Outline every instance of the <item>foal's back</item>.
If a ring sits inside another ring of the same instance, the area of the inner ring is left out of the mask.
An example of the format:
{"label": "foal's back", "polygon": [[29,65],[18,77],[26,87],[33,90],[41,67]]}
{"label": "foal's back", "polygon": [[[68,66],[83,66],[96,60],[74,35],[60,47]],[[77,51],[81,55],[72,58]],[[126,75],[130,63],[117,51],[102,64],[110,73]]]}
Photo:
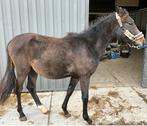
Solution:
{"label": "foal's back", "polygon": [[13,38],[8,45],[8,50],[10,51],[14,51],[12,52],[13,54],[16,50],[16,53],[21,53],[18,51],[22,51],[20,50],[25,51],[23,50],[29,51],[29,49],[35,49],[40,47],[40,49],[45,48],[43,49],[48,48],[46,47],[50,45],[48,44],[53,45],[58,45],[62,43],[63,43],[62,38],[57,38],[45,36],[39,34],[31,33],[25,33],[20,35],[19,35]]}
{"label": "foal's back", "polygon": [[16,36],[14,39],[12,39],[8,46],[8,52],[10,56],[13,61],[16,68],[22,68],[23,71],[25,71],[27,67],[28,70],[32,67],[36,72],[37,73],[47,78],[51,78],[56,79],[62,78],[68,76],[85,74],[91,71],[91,67],[93,67],[93,63],[95,66],[95,61],[94,61],[92,56],[88,50],[87,49],[86,44],[78,39],[77,35],[66,35],[68,36],[62,38],[58,38],[43,36],[38,34],[30,33],[27,33]]}
{"label": "foal's back", "polygon": [[8,45],[8,52],[10,56],[13,61],[15,66],[19,68],[23,66],[24,66],[29,69],[29,67],[32,67],[37,73],[42,75],[48,78],[57,78],[55,77],[56,75],[59,79],[61,75],[66,76],[67,74],[66,66],[68,65],[68,62],[65,62],[66,53],[68,52],[69,48],[69,44],[65,43],[63,40],[63,38],[59,38],[49,37],[33,33],[27,33],[19,35],[12,39]]}

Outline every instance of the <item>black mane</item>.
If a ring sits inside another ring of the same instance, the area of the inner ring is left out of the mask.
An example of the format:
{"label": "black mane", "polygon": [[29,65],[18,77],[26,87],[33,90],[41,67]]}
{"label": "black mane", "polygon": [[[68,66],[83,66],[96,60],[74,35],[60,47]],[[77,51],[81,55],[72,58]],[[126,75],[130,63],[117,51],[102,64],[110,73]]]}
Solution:
{"label": "black mane", "polygon": [[78,37],[79,39],[82,38],[88,38],[89,36],[89,34],[92,38],[96,38],[94,37],[98,36],[94,33],[100,30],[98,29],[102,29],[98,27],[101,25],[98,25],[104,21],[108,22],[108,21],[112,19],[113,18],[109,18],[115,13],[111,13],[109,14],[108,15],[99,17],[91,22],[88,28],[79,33],[76,33],[72,34],[72,37]]}
{"label": "black mane", "polygon": [[98,18],[90,22],[88,29],[84,30],[86,31],[92,28],[97,26],[99,24],[104,21],[115,13],[112,13],[114,12],[107,14],[109,15],[104,16],[96,17]]}
{"label": "black mane", "polygon": [[96,30],[98,25],[99,24],[104,21],[108,18],[114,14],[114,12],[111,12],[113,13],[109,13],[108,15],[98,17],[94,20],[90,22],[89,27],[84,30],[81,32],[80,33],[72,32],[67,33],[67,36],[66,34],[65,38],[68,37],[83,37],[81,38],[88,36],[86,35],[90,33],[87,31],[91,31],[90,30],[95,28]]}
{"label": "black mane", "polygon": [[106,19],[111,15],[114,13],[111,13],[107,14],[108,15],[98,17],[90,22],[89,27],[88,29],[95,26],[96,25],[100,23]]}

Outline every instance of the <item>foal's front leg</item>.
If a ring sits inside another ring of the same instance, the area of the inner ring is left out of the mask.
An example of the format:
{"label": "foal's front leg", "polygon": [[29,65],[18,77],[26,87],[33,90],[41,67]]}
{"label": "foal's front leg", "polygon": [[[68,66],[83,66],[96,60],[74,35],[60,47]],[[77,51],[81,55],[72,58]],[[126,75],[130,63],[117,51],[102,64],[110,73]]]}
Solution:
{"label": "foal's front leg", "polygon": [[65,117],[70,117],[71,116],[67,109],[67,106],[69,99],[73,92],[79,80],[79,78],[75,78],[71,77],[70,84],[69,84],[66,96],[62,105],[62,107]]}
{"label": "foal's front leg", "polygon": [[84,121],[85,119],[88,123],[89,124],[91,125],[92,124],[92,120],[89,118],[87,110],[88,99],[89,95],[89,86],[90,76],[82,76],[80,79],[80,83],[82,96],[83,106],[83,115]]}
{"label": "foal's front leg", "polygon": [[36,86],[37,74],[32,68],[28,75],[28,79],[27,88],[28,89],[36,104],[43,114],[47,114],[48,113],[48,109],[42,104],[36,92]]}

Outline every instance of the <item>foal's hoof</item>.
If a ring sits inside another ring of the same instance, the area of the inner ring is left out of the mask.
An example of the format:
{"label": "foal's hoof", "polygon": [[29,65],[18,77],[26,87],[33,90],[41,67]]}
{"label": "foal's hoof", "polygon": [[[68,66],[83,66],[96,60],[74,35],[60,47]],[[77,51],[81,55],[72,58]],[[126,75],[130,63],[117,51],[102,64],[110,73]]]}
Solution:
{"label": "foal's hoof", "polygon": [[67,110],[63,110],[65,118],[66,117],[67,118],[71,117],[71,115]]}
{"label": "foal's hoof", "polygon": [[27,120],[26,116],[22,116],[24,117],[20,117],[19,120],[22,121],[26,121]]}
{"label": "foal's hoof", "polygon": [[43,114],[48,114],[49,112],[49,110],[43,105],[39,105],[38,107]]}
{"label": "foal's hoof", "polygon": [[89,119],[87,121],[89,125],[92,125],[92,121],[93,120]]}
{"label": "foal's hoof", "polygon": [[67,118],[71,117],[71,114],[69,113],[67,113],[63,115]]}

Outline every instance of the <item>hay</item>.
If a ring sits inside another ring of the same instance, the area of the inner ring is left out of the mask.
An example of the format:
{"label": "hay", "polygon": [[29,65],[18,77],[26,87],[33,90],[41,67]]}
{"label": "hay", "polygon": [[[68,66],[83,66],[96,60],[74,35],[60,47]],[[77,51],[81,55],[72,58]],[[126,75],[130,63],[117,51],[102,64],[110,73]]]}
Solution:
{"label": "hay", "polygon": [[[137,106],[133,106],[128,103],[127,100],[126,100],[122,98],[121,97],[117,91],[109,91],[107,95],[96,95],[91,98],[89,102],[89,109],[92,114],[91,118],[92,118],[94,124],[99,125],[126,125],[126,124],[125,120],[121,114],[127,111],[129,111],[135,108],[139,108]],[[132,123],[133,125],[133,122]]]}

